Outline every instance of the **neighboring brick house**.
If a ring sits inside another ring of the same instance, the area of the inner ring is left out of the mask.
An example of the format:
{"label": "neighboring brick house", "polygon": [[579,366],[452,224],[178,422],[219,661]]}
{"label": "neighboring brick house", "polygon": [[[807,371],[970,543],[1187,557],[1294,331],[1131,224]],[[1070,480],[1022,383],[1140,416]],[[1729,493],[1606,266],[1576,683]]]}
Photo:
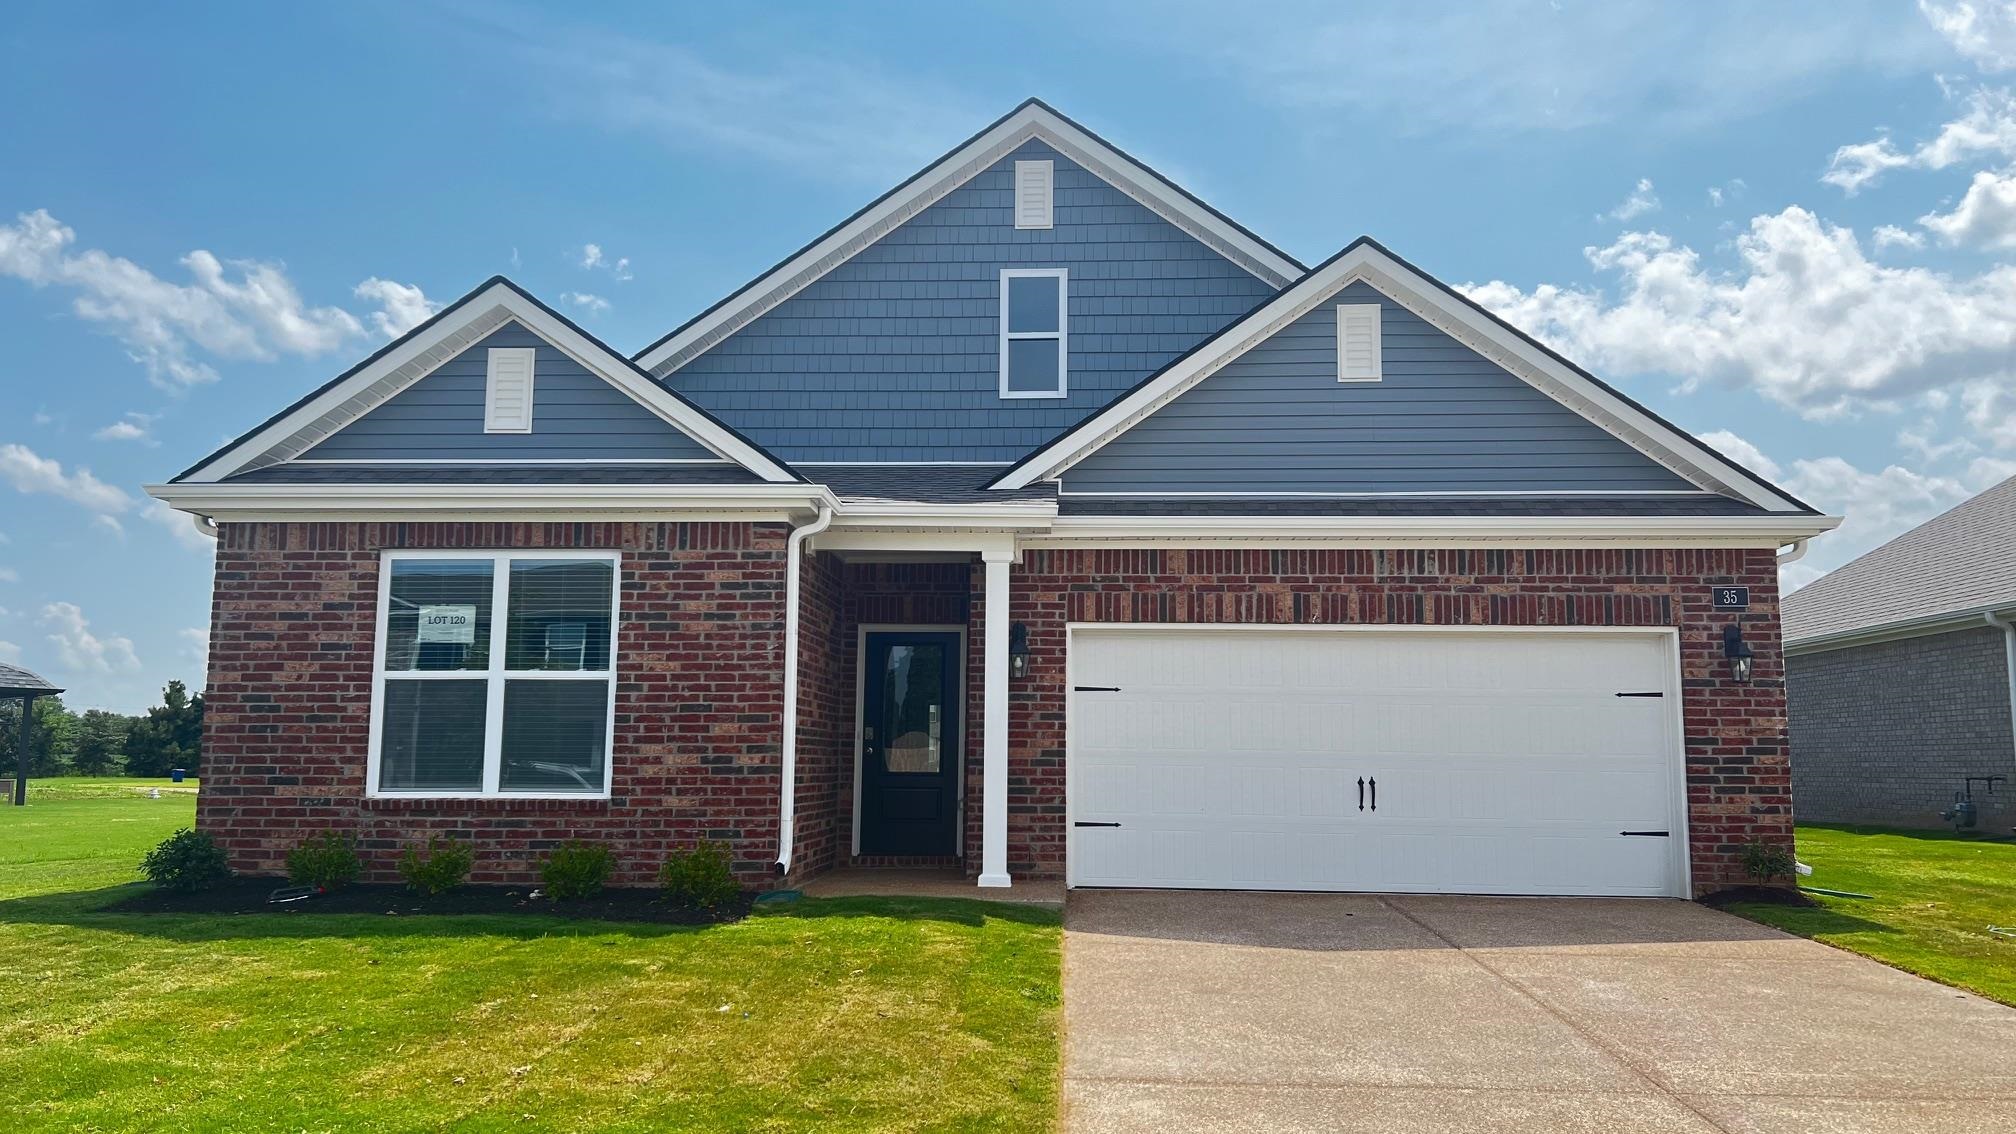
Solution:
{"label": "neighboring brick house", "polygon": [[717,838],[751,885],[790,883],[842,864],[962,867],[982,887],[1052,877],[1083,885],[1685,896],[1741,880],[1740,849],[1792,837],[1775,555],[1835,525],[1365,238],[1309,269],[1068,119],[1032,100],[667,337],[627,359],[505,279],[495,279],[151,493],[219,536],[200,821],[246,870],[275,871],[291,843],[321,829],[355,832],[382,876],[403,843],[439,832],[473,841],[480,879],[524,880],[558,839],[611,842],[625,882],[645,882],[668,849]]}
{"label": "neighboring brick house", "polygon": [[1789,595],[1784,603],[1794,796],[1798,813],[1808,821],[1937,827],[1957,795],[1972,795],[1981,828],[2009,828],[2016,819],[2016,599],[2016,479],[2012,477]]}

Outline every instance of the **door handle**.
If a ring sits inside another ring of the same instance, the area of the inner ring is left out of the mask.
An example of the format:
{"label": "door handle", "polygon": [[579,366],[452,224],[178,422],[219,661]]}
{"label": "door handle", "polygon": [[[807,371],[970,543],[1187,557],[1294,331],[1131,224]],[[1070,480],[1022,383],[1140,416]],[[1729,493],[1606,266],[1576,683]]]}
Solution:
{"label": "door handle", "polygon": [[1116,822],[1084,821],[1075,821],[1072,826],[1082,828],[1091,827],[1114,828],[1120,827],[1122,823]]}
{"label": "door handle", "polygon": [[1377,788],[1376,777],[1368,779],[1371,795],[1371,810],[1376,812],[1377,808]]}
{"label": "door handle", "polygon": [[1620,832],[1620,836],[1659,837],[1670,837],[1670,832],[1663,830],[1626,830]]}
{"label": "door handle", "polygon": [[1365,781],[1364,777],[1359,777],[1357,781],[1358,797],[1358,809],[1362,812],[1365,808]]}

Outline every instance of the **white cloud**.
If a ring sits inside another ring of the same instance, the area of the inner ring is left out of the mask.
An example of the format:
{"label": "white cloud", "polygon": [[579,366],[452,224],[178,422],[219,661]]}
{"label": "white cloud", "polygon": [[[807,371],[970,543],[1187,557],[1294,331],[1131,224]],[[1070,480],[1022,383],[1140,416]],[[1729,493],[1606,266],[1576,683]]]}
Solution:
{"label": "white cloud", "polygon": [[599,245],[592,243],[584,244],[580,266],[584,269],[593,269],[602,265],[603,261],[603,252]]}
{"label": "white cloud", "polygon": [[596,243],[587,243],[583,247],[579,266],[585,270],[605,269],[618,281],[627,281],[633,278],[628,257],[618,258],[612,261],[606,258],[602,248]]}
{"label": "white cloud", "polygon": [[1648,178],[1641,178],[1623,202],[1596,219],[1624,222],[1660,209],[1661,203],[1654,190],[1653,182]]}
{"label": "white cloud", "polygon": [[1753,444],[1730,431],[1722,430],[1698,435],[1700,440],[1745,468],[1760,475],[1768,480],[1777,480],[1782,474],[1780,467]]}
{"label": "white cloud", "polygon": [[68,602],[55,602],[43,606],[40,622],[49,632],[46,639],[55,646],[59,664],[70,671],[104,673],[138,670],[140,664],[130,639],[117,635],[100,636],[90,630],[89,623],[78,606]]}
{"label": "white cloud", "polygon": [[1935,425],[1930,418],[1915,426],[1900,429],[1896,437],[1896,443],[1900,448],[1915,454],[1926,463],[1940,463],[1978,451],[1978,446],[1972,441],[1965,438],[1955,438],[1944,442],[1934,440]]}
{"label": "white cloud", "polygon": [[214,555],[216,545],[215,540],[197,529],[193,516],[176,510],[159,500],[149,499],[140,512],[142,518],[164,529],[179,545],[188,550]]}
{"label": "white cloud", "polygon": [[108,531],[123,542],[125,534],[125,530],[122,523],[117,517],[106,514],[99,514],[92,517],[91,522],[94,526],[102,528]]}
{"label": "white cloud", "polygon": [[1944,243],[1982,249],[2004,250],[2016,247],[2016,173],[2000,174],[1982,171],[1976,173],[1960,203],[1948,214],[1933,213],[1920,217],[1918,223],[1938,236]]}
{"label": "white cloud", "polygon": [[99,514],[122,513],[132,506],[132,498],[122,490],[99,480],[86,469],[80,467],[67,473],[59,461],[40,456],[26,447],[18,444],[0,445],[0,476],[19,492],[55,495]]}
{"label": "white cloud", "polygon": [[1876,226],[1872,231],[1872,242],[1877,249],[1894,248],[1922,249],[1925,243],[1923,234],[1909,231],[1898,226],[1885,224]]}
{"label": "white cloud", "polygon": [[598,313],[608,310],[611,306],[608,301],[596,295],[570,291],[561,294],[562,300],[572,305],[593,312]]}
{"label": "white cloud", "polygon": [[1979,88],[1967,94],[1964,111],[1956,118],[1944,124],[1933,138],[1908,151],[1900,149],[1887,135],[1865,142],[1842,146],[1835,152],[1821,180],[1851,195],[1876,182],[1889,170],[1904,168],[1940,170],[1981,156],[2016,158],[2016,93],[2006,88]]}
{"label": "white cloud", "polygon": [[1617,298],[1581,287],[1541,285],[1526,291],[1501,281],[1463,287],[1471,297],[1585,364],[1626,375],[1676,375],[1687,389],[1704,380],[1752,388],[1810,418],[1864,408],[1891,408],[1907,396],[1976,383],[1999,389],[2009,386],[2016,353],[2016,266],[2003,265],[1958,278],[1921,268],[1881,266],[1867,259],[1851,230],[1826,223],[1796,205],[1776,214],[1755,217],[1734,244],[1739,266],[1728,272],[1709,269],[1696,252],[1657,232],[1625,233],[1609,246],[1584,250],[1592,267],[1619,279]]}
{"label": "white cloud", "polygon": [[[129,260],[95,249],[75,250],[76,233],[43,209],[18,215],[13,225],[0,225],[0,275],[16,277],[36,287],[57,287],[72,291],[71,308],[79,318],[101,325],[119,339],[156,385],[172,391],[218,380],[218,373],[198,352],[224,359],[268,361],[285,355],[312,356],[335,350],[363,333],[363,323],[338,306],[308,306],[280,264],[247,259],[222,260],[206,250],[192,251],[179,260],[191,282],[173,283]],[[371,319],[382,330],[409,312],[418,290],[374,279],[360,285],[359,293],[384,305]]]}
{"label": "white cloud", "polygon": [[374,276],[357,285],[353,293],[361,299],[378,304],[378,309],[369,315],[373,328],[387,339],[397,338],[429,318],[439,309],[439,305],[428,299],[420,287],[379,278]]}
{"label": "white cloud", "polygon": [[2003,0],[1962,0],[1950,3],[1920,0],[1920,10],[1936,30],[1950,42],[1958,52],[1984,70],[1998,71],[2016,68],[2016,4]]}
{"label": "white cloud", "polygon": [[[0,567],[0,582],[11,583],[17,583],[20,578],[18,571],[10,567]],[[4,608],[0,608],[0,614],[4,614]]]}
{"label": "white cloud", "polygon": [[0,640],[0,662],[19,663],[22,658],[22,648],[11,641]]}
{"label": "white cloud", "polygon": [[199,628],[182,628],[175,633],[182,645],[180,655],[194,662],[200,672],[207,671],[207,658],[209,646],[209,635],[207,630]]}
{"label": "white cloud", "polygon": [[1717,208],[1741,198],[1747,193],[1747,184],[1742,178],[1735,178],[1720,186],[1712,186],[1707,189],[1707,195],[1710,205]]}
{"label": "white cloud", "polygon": [[96,440],[119,441],[142,440],[148,436],[144,427],[129,420],[120,420],[100,429],[92,435]]}

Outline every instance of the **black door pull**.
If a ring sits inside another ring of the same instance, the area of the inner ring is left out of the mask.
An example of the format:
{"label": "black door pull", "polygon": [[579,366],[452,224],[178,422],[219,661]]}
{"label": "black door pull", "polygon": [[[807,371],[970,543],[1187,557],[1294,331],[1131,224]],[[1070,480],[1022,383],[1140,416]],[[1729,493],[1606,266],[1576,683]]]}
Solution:
{"label": "black door pull", "polygon": [[1073,687],[1074,691],[1081,692],[1104,691],[1116,692],[1121,691],[1120,687],[1078,685]]}
{"label": "black door pull", "polygon": [[1361,811],[1365,810],[1365,781],[1364,777],[1359,777],[1357,781],[1358,797],[1358,809]]}
{"label": "black door pull", "polygon": [[1622,698],[1663,698],[1663,691],[1649,691],[1645,692],[1618,692],[1613,695]]}
{"label": "black door pull", "polygon": [[1117,828],[1122,824],[1118,822],[1080,821],[1075,821],[1072,826],[1081,828],[1088,827]]}
{"label": "black door pull", "polygon": [[1620,832],[1620,836],[1657,837],[1670,837],[1670,832],[1663,830],[1628,830]]}
{"label": "black door pull", "polygon": [[1371,810],[1376,812],[1377,808],[1377,786],[1376,777],[1368,779],[1371,795]]}

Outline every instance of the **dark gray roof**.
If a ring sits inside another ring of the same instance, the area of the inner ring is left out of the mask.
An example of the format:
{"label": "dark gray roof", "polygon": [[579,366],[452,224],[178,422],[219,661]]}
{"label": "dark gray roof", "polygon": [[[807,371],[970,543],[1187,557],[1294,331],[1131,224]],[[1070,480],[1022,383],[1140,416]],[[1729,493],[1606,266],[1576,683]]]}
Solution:
{"label": "dark gray roof", "polygon": [[330,484],[353,485],[402,484],[542,484],[583,485],[606,484],[730,485],[763,483],[760,477],[737,465],[719,464],[493,465],[357,465],[292,462],[228,477],[230,484]]}
{"label": "dark gray roof", "polygon": [[817,464],[796,467],[812,482],[826,485],[843,502],[977,503],[1009,503],[1052,499],[1056,496],[1054,485],[1044,483],[1017,490],[989,490],[985,486],[1003,470],[1000,465],[927,464],[923,465]]}
{"label": "dark gray roof", "polygon": [[26,692],[42,694],[54,694],[64,692],[32,671],[0,661],[0,695],[15,694]]}
{"label": "dark gray roof", "polygon": [[1308,498],[1179,498],[1063,497],[1060,503],[1060,516],[1440,516],[1589,517],[1738,516],[1771,514],[1755,505],[1719,496],[1695,495],[1634,495],[1626,496]]}
{"label": "dark gray roof", "polygon": [[1790,594],[1780,604],[1785,640],[1793,642],[1990,607],[2016,606],[2016,477],[2012,477]]}

